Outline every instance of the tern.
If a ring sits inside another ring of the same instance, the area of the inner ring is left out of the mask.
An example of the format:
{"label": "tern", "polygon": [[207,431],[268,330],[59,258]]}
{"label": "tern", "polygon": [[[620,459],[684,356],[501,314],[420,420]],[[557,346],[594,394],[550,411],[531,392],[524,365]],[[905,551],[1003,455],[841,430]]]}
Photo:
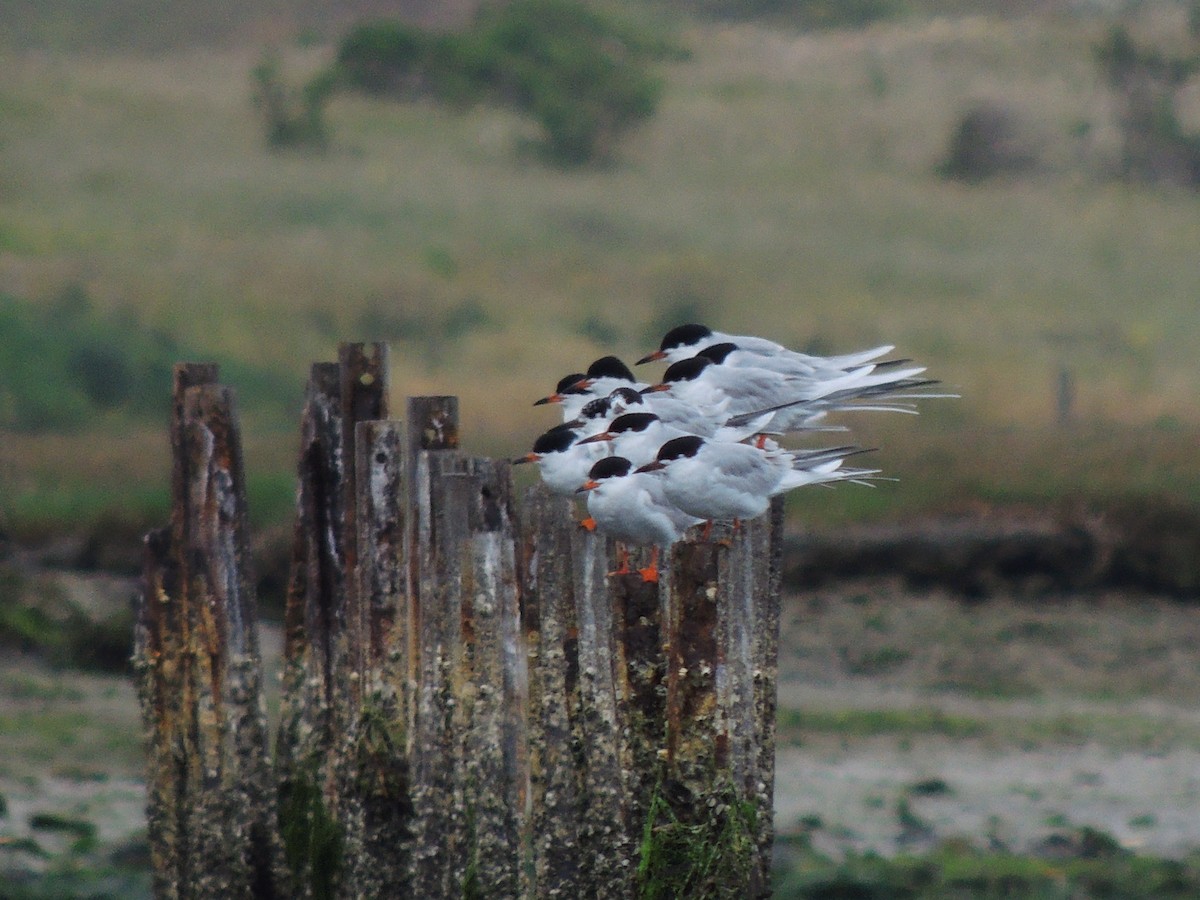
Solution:
{"label": "tern", "polygon": [[745,352],[767,357],[782,358],[815,368],[829,368],[848,369],[867,363],[893,350],[893,344],[844,355],[829,357],[814,356],[791,350],[776,342],[761,337],[732,335],[716,331],[702,324],[690,323],[671,328],[663,338],[659,349],[641,358],[637,364],[660,360],[672,363],[691,357],[713,344],[732,343]]}
{"label": "tern", "polygon": [[[616,417],[602,430],[581,440],[580,444],[591,444],[606,441],[611,442],[614,455],[628,459],[638,467],[654,460],[659,448],[667,441],[673,438],[687,436],[689,432],[666,423],[654,413],[629,412]],[[771,419],[774,413],[769,412],[740,426],[720,426],[707,438],[714,441],[735,442],[743,440],[761,432],[760,425]]]}
{"label": "tern", "polygon": [[580,443],[580,435],[584,424],[582,420],[574,420],[553,427],[538,437],[529,453],[512,459],[512,464],[537,463],[542,479],[554,493],[565,496],[574,496],[578,487],[587,480],[589,471],[596,461],[609,454],[610,444],[600,442],[584,445]]}
{"label": "tern", "polygon": [[609,355],[595,360],[589,367],[586,373],[573,373],[560,379],[553,393],[536,401],[533,405],[562,404],[564,422],[577,417],[580,411],[589,401],[607,396],[619,388],[628,388],[641,391],[647,384],[637,382],[632,372],[618,357]]}
{"label": "tern", "polygon": [[659,450],[654,461],[639,468],[638,472],[662,471],[665,498],[685,513],[711,521],[733,521],[736,527],[739,520],[753,518],[765,513],[772,497],[801,486],[846,480],[863,482],[878,470],[842,468],[843,459],[859,450],[850,446],[803,452],[765,450],[748,444],[711,442],[696,436],[684,436],[667,441]]}
{"label": "tern", "polygon": [[[588,510],[598,529],[625,543],[652,546],[650,564],[640,572],[644,581],[658,581],[657,565],[661,549],[681,539],[687,528],[702,523],[703,519],[685,513],[669,502],[664,493],[664,479],[648,473],[638,473],[630,460],[619,456],[611,456],[600,460],[591,468],[588,479],[577,491],[587,493]],[[611,574],[629,573],[627,548],[620,547],[619,568]]]}

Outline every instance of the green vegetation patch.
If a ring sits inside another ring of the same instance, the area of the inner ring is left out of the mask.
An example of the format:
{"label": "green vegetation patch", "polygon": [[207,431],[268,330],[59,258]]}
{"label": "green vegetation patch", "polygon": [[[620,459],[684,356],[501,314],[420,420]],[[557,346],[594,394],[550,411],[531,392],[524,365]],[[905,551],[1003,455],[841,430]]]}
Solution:
{"label": "green vegetation patch", "polygon": [[301,776],[286,783],[281,789],[279,819],[287,864],[298,883],[306,883],[314,900],[327,900],[334,897],[343,866],[344,839],[341,827],[325,806],[320,788],[314,780]]}
{"label": "green vegetation patch", "polygon": [[0,427],[29,430],[78,428],[102,412],[122,408],[166,411],[166,393],[163,386],[170,383],[171,364],[180,356],[180,348],[169,336],[145,327],[132,313],[103,314],[94,309],[85,291],[73,285],[48,304],[34,305],[0,294],[0,370],[7,374],[0,388]]}
{"label": "green vegetation patch", "polygon": [[984,720],[947,713],[929,706],[911,709],[847,710],[781,710],[778,722],[779,730],[784,733],[799,731],[833,733],[858,737],[935,735],[956,739],[964,739],[984,736],[991,730]]}
{"label": "green vegetation patch", "polygon": [[887,858],[873,854],[851,855],[839,862],[812,851],[805,836],[781,839],[780,845],[799,854],[793,866],[776,873],[775,897],[788,900],[815,900],[819,898],[855,898],[859,900],[926,900],[1024,898],[1032,900],[1067,900],[1071,898],[1111,898],[1115,900],[1182,900],[1200,895],[1200,868],[1193,859],[1184,861],[1136,856],[1121,849],[1111,837],[1094,829],[1082,829],[1068,836],[1072,853],[1063,859],[1001,852],[983,852],[962,841],[948,842],[927,855]]}
{"label": "green vegetation patch", "polygon": [[[0,370],[6,374],[0,386],[0,428],[28,432],[78,430],[115,414],[142,420],[166,421],[173,364],[190,356],[187,349],[169,333],[149,326],[131,309],[99,310],[82,287],[70,283],[56,296],[39,304],[0,293]],[[223,374],[255,408],[280,402],[289,381],[247,363],[229,362]]]}
{"label": "green vegetation patch", "polygon": [[669,52],[681,53],[666,42],[577,0],[517,0],[511,3],[485,7],[473,27],[456,33],[431,33],[394,21],[373,22],[355,28],[340,43],[335,70],[343,84],[368,93],[401,97],[430,96],[457,106],[483,100],[507,105],[533,118],[543,130],[545,153],[559,163],[578,164],[609,156],[620,134],[655,113],[663,82],[649,71],[649,63]]}
{"label": "green vegetation patch", "polygon": [[743,898],[758,860],[758,810],[753,802],[740,798],[732,786],[713,791],[697,817],[694,808],[688,822],[681,819],[664,795],[660,783],[651,801],[645,824],[638,868],[638,896],[644,900],[665,900],[677,897]]}

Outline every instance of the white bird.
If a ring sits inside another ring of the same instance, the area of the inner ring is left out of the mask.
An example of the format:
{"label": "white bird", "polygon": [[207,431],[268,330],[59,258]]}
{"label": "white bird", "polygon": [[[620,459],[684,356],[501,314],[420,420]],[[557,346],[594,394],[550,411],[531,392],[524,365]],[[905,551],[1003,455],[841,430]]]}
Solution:
{"label": "white bird", "polygon": [[876,470],[846,469],[841,466],[847,456],[858,451],[850,446],[801,453],[778,450],[765,450],[746,444],[709,442],[695,435],[670,440],[660,448],[654,461],[641,467],[638,472],[662,471],[666,499],[684,512],[708,520],[735,521],[757,517],[766,512],[771,497],[804,485],[846,480],[861,481],[875,474]]}
{"label": "white bird", "polygon": [[559,380],[554,393],[536,401],[534,405],[562,403],[564,421],[569,421],[577,417],[582,407],[592,400],[607,396],[618,388],[643,389],[648,385],[636,381],[634,375],[620,359],[614,356],[605,356],[594,361],[585,373],[572,373]]}
{"label": "white bird", "polygon": [[[630,460],[637,467],[655,459],[658,449],[669,440],[690,434],[684,430],[665,423],[655,413],[629,412],[616,417],[602,430],[581,440],[582,445],[606,441],[611,443],[613,455]],[[705,437],[712,441],[738,442],[759,433],[759,424],[771,418],[775,414],[769,412],[740,426],[721,426]]]}
{"label": "white bird", "polygon": [[[672,364],[666,371],[661,382],[646,389],[646,393],[665,392],[702,410],[723,403],[728,424],[737,425],[750,413],[774,410],[775,416],[759,426],[760,430],[782,433],[813,429],[823,414],[830,411],[855,408],[851,401],[858,397],[883,395],[895,391],[909,390],[932,383],[915,379],[925,369],[916,365],[898,369],[890,366],[879,372],[870,363],[848,371],[828,372],[821,376],[782,375],[765,369],[749,367],[730,367],[704,356],[697,356]],[[915,411],[902,404],[870,406],[874,409],[899,409]]]}
{"label": "white bird", "polygon": [[782,376],[775,372],[759,368],[732,369],[719,365],[704,357],[696,356],[671,364],[664,373],[660,382],[645,389],[646,396],[662,392],[706,413],[719,408],[729,416],[778,406],[807,397],[804,384],[792,376]]}
{"label": "white bird", "polygon": [[[667,500],[664,493],[665,480],[650,473],[637,473],[630,460],[619,456],[612,456],[599,460],[590,470],[588,480],[577,490],[587,493],[588,511],[597,528],[622,542],[652,546],[650,564],[640,572],[644,581],[658,581],[657,565],[661,549],[681,539],[686,529],[703,521],[678,509]],[[611,574],[629,573],[627,548],[621,547],[619,568]]]}
{"label": "white bird", "polygon": [[671,363],[690,358],[711,345],[725,343],[734,343],[743,352],[768,357],[780,357],[793,363],[818,368],[852,368],[874,360],[880,356],[893,350],[894,346],[888,345],[844,355],[828,357],[814,356],[791,350],[776,342],[761,337],[732,335],[716,331],[702,324],[690,323],[674,327],[665,334],[658,350],[643,357],[637,364],[663,359]]}
{"label": "white bird", "polygon": [[577,490],[588,478],[588,473],[596,461],[609,454],[610,446],[606,443],[600,442],[584,445],[579,442],[584,423],[580,420],[573,420],[553,427],[542,434],[534,443],[531,452],[512,460],[512,464],[537,463],[542,479],[554,493],[573,497]]}

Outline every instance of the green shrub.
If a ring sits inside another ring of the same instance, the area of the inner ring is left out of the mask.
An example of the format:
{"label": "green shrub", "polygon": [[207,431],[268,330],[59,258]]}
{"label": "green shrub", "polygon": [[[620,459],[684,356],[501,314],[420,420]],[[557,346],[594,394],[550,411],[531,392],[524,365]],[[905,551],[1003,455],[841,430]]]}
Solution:
{"label": "green shrub", "polygon": [[[0,294],[0,371],[6,374],[0,385],[0,427],[29,432],[83,427],[102,413],[117,412],[140,419],[165,421],[169,404],[173,364],[189,355],[186,349],[169,334],[152,328],[130,311],[103,312],[94,308],[85,290],[73,284],[50,302],[39,304]],[[222,379],[238,388],[238,397],[257,411],[278,411],[283,422],[283,410],[293,410],[299,403],[299,388],[283,376],[255,366],[230,361],[222,367]]]}
{"label": "green shrub", "polygon": [[473,26],[457,34],[428,34],[397,22],[380,22],[359,26],[344,38],[337,53],[336,77],[345,87],[403,98],[426,94],[448,103],[460,104],[485,99],[509,105],[534,118],[542,128],[546,155],[559,162],[577,164],[610,156],[621,133],[654,113],[661,93],[661,81],[648,72],[648,62],[672,52],[668,44],[591,8],[577,0],[518,0],[512,3],[485,8]]}
{"label": "green shrub", "polygon": [[1186,131],[1176,112],[1178,97],[1200,68],[1200,53],[1195,50],[1185,55],[1169,55],[1136,40],[1127,28],[1118,24],[1094,50],[1095,58],[1107,82],[1115,102],[1118,124],[1124,134],[1120,173],[1130,179],[1200,186],[1200,135]]}
{"label": "green shrub", "polygon": [[95,313],[83,289],[72,286],[50,304],[41,308],[0,294],[0,370],[9,374],[0,390],[0,426],[30,431],[79,426],[96,411],[136,405],[165,410],[173,358],[178,357],[178,346],[168,336],[150,331],[127,315]]}
{"label": "green shrub", "polygon": [[361,25],[353,29],[341,42],[336,59],[336,66],[345,85],[372,94],[409,93],[424,79],[428,68],[433,42],[423,31],[397,21],[380,21]]}
{"label": "green shrub", "polygon": [[328,144],[328,130],[325,122],[324,109],[336,85],[337,77],[335,72],[321,72],[298,91],[284,83],[278,59],[269,56],[252,70],[254,85],[253,101],[262,116],[268,146],[274,149],[301,147],[320,150]]}
{"label": "green shrub", "polygon": [[840,28],[860,28],[878,20],[897,17],[906,11],[906,0],[700,0],[688,7],[710,17],[721,19],[761,19],[807,29]]}
{"label": "green shrub", "polygon": [[478,39],[485,64],[481,67],[495,92],[519,109],[532,115],[545,130],[548,152],[560,161],[578,163],[609,155],[618,133],[654,113],[662,83],[648,74],[644,65],[649,46],[616,22],[573,0],[519,0],[507,6],[493,10],[478,23]]}

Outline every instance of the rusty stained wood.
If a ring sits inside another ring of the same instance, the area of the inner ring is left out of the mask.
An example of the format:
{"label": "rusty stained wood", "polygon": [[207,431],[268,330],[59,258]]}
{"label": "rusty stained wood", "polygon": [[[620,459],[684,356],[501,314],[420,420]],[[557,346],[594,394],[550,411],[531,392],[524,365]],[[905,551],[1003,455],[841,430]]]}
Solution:
{"label": "rusty stained wood", "polygon": [[729,604],[729,598],[722,595],[719,579],[719,561],[727,549],[718,542],[679,543],[674,549],[673,568],[676,575],[669,600],[673,627],[670,638],[666,682],[667,727],[665,754],[668,774],[683,799],[681,804],[690,815],[689,805],[702,803],[706,786],[711,784],[718,768],[728,764],[728,736],[723,731],[717,705],[718,666],[723,665],[723,648],[718,645],[718,610],[721,603]]}
{"label": "rusty stained wood", "polygon": [[631,839],[637,844],[640,840],[665,753],[667,704],[666,678],[668,671],[667,655],[669,637],[666,605],[660,594],[663,584],[643,582],[637,572],[609,578],[617,620],[617,689],[624,738],[623,757],[627,774],[628,818]]}
{"label": "rusty stained wood", "polygon": [[183,837],[187,828],[187,726],[192,716],[180,706],[185,694],[185,672],[183,609],[179,589],[179,565],[171,550],[170,529],[164,528],[149,532],[144,541],[142,586],[136,605],[133,663],[142,716],[147,758],[147,817],[154,895],[167,900],[178,900],[180,886],[188,883],[191,859],[182,853]]}
{"label": "rusty stained wood", "polygon": [[[678,544],[674,553],[674,583],[670,598],[672,624],[667,682],[667,758],[664,796],[676,821],[737,838],[722,848],[722,884],[695,887],[699,895],[759,897],[768,895],[774,761],[774,723],[761,721],[764,714],[774,716],[779,615],[779,579],[770,566],[782,517],[777,508],[772,514],[746,523],[722,541]],[[748,816],[744,807],[748,802],[754,812]]]}
{"label": "rusty stained wood", "polygon": [[[312,365],[301,422],[293,551],[285,608],[284,668],[282,682],[281,719],[276,741],[276,767],[279,778],[281,800],[286,806],[291,796],[315,786],[323,790],[329,775],[329,755],[334,744],[332,662],[336,601],[344,589],[341,531],[344,519],[340,486],[344,464],[341,430],[341,391],[339,366],[335,363],[316,363]],[[307,874],[298,871],[298,882],[305,883]]]}
{"label": "rusty stained wood", "polygon": [[136,630],[135,660],[148,731],[151,787],[150,822],[156,890],[168,897],[266,897],[283,895],[280,847],[275,830],[273,785],[268,764],[265,706],[262,690],[253,581],[250,577],[244,475],[233,392],[210,382],[215,366],[177,366],[171,441],[175,452],[173,517],[169,531],[152,533],[147,540],[144,590]]}

